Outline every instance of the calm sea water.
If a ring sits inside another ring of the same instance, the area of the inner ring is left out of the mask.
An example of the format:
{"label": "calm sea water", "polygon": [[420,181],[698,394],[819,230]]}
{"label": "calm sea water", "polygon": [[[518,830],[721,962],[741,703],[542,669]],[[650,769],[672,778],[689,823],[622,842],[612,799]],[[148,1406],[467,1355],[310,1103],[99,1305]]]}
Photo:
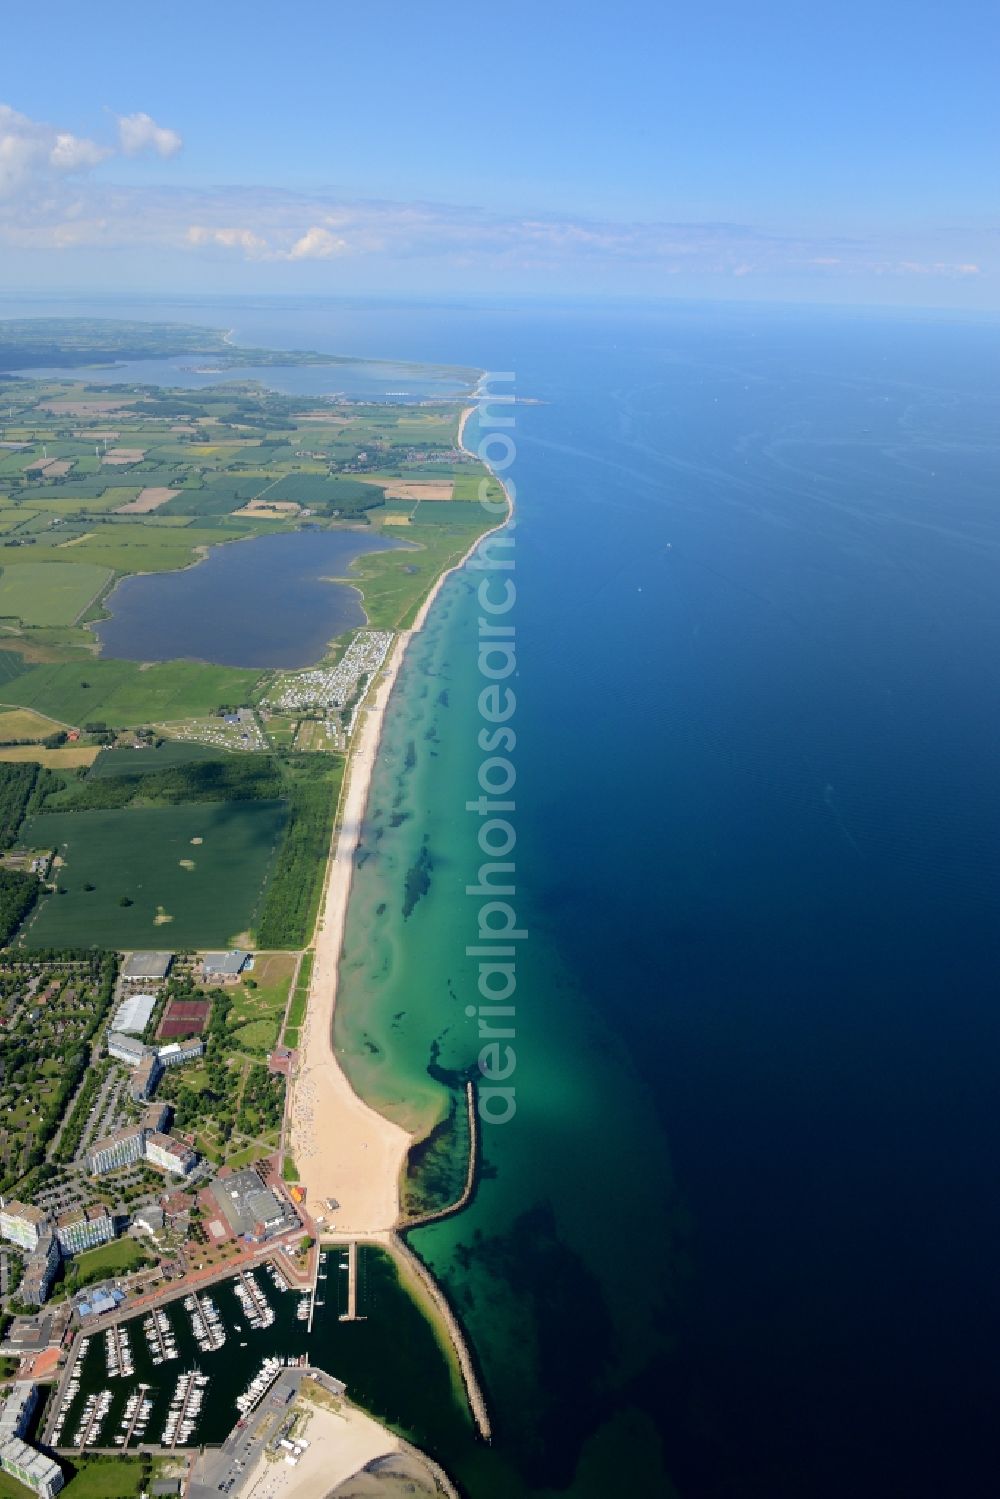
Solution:
{"label": "calm sea water", "polygon": [[[755,310],[387,309],[303,304],[219,309],[241,338],[381,356],[457,360],[517,371],[519,391],[547,403],[517,409],[518,907],[530,932],[518,973],[518,1116],[485,1136],[483,1182],[468,1213],[415,1238],[467,1321],[498,1431],[491,1450],[453,1440],[451,1466],[474,1497],[676,1493],[693,1498],[990,1495],[996,1485],[998,1119],[996,673],[1000,636],[996,329],[930,319]],[[352,1070],[359,1087],[394,1111],[431,1120],[448,1113],[447,1075],[473,1060],[467,881],[476,864],[475,823],[463,809],[476,777],[476,608],[467,578],[447,587],[391,706],[349,923],[338,1039],[361,1047]],[[417,868],[428,886],[404,918],[408,873]]]}
{"label": "calm sea water", "polygon": [[316,664],[337,635],[367,622],[359,592],[349,584],[332,580],[349,576],[351,564],[362,554],[399,547],[403,544],[357,528],[338,532],[303,531],[262,536],[213,548],[197,565],[177,571],[139,575],[122,579],[103,604],[111,617],[94,625],[103,656],[144,661],[160,661],[185,658],[232,666],[294,668]]}

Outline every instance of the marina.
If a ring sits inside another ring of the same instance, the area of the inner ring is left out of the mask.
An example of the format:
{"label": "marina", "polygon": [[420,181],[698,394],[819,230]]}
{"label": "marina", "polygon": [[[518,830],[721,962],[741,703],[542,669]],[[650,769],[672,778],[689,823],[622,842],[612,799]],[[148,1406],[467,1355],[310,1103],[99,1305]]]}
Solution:
{"label": "marina", "polygon": [[[391,1258],[379,1247],[357,1246],[356,1323],[340,1320],[349,1307],[348,1247],[330,1245],[321,1252],[317,1268],[317,1306],[277,1258],[195,1293],[181,1289],[172,1301],[81,1337],[63,1386],[53,1398],[51,1423],[41,1437],[56,1450],[119,1453],[162,1447],[187,1450],[222,1444],[233,1430],[252,1417],[283,1370],[298,1366],[303,1359],[346,1385],[353,1400],[379,1418],[398,1422],[406,1391],[420,1390],[419,1408],[411,1437],[440,1453],[458,1437],[472,1441],[472,1432],[433,1334],[400,1284]],[[108,1333],[111,1347],[130,1348],[134,1375],[108,1377]],[[312,1327],[300,1314],[305,1302],[313,1313]]]}

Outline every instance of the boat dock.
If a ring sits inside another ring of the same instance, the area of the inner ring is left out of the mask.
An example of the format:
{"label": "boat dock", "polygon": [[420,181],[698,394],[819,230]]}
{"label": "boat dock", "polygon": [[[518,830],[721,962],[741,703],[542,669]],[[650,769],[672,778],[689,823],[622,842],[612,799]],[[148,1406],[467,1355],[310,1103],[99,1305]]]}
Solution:
{"label": "boat dock", "polygon": [[366,1320],[363,1316],[359,1316],[357,1308],[358,1250],[357,1241],[352,1239],[347,1246],[348,1254],[347,1312],[340,1314],[339,1321],[351,1321]]}
{"label": "boat dock", "polygon": [[133,1399],[132,1409],[124,1435],[124,1439],[121,1443],[122,1448],[127,1448],[135,1432],[136,1426],[142,1421],[144,1432],[146,1420],[149,1418],[143,1414],[143,1404],[150,1388],[148,1384],[140,1382],[137,1388],[136,1395]]}

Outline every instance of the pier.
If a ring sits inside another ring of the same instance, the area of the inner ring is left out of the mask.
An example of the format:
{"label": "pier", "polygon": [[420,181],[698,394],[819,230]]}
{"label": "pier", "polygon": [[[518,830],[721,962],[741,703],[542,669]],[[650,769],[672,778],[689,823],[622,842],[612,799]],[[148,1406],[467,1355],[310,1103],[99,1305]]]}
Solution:
{"label": "pier", "polygon": [[134,1433],[135,1428],[141,1417],[143,1403],[150,1388],[148,1384],[140,1382],[137,1387],[137,1398],[125,1432],[121,1450],[127,1449]]}
{"label": "pier", "polygon": [[315,1252],[312,1279],[310,1291],[309,1313],[307,1323],[307,1334],[312,1334],[318,1290],[319,1280],[326,1280],[326,1274],[321,1272],[321,1267],[324,1261],[326,1252],[323,1248],[321,1242],[317,1241]]}
{"label": "pier", "polygon": [[[181,1381],[184,1385],[182,1403],[175,1422],[170,1430],[169,1440],[166,1430],[161,1438],[161,1445],[174,1449],[179,1445],[184,1445],[188,1439],[184,1434],[184,1426],[187,1421],[196,1419],[190,1413],[193,1405],[197,1409],[201,1402],[194,1397],[200,1393],[196,1378],[197,1370],[181,1377]],[[168,1415],[168,1426],[171,1419]]]}
{"label": "pier", "polygon": [[357,1308],[358,1250],[358,1242],[352,1239],[347,1245],[348,1253],[348,1268],[347,1311],[339,1316],[339,1321],[351,1321],[366,1320],[365,1316],[359,1316]]}

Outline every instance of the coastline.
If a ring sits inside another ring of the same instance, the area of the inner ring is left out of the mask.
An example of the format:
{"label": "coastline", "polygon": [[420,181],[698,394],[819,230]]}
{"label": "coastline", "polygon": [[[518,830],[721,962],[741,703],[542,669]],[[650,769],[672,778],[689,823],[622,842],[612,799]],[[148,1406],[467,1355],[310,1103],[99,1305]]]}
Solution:
{"label": "coastline", "polygon": [[[319,1231],[368,1238],[393,1233],[400,1225],[400,1182],[414,1136],[370,1107],[354,1090],[337,1056],[333,1039],[340,962],[355,860],[380,741],[385,712],[411,640],[421,630],[447,578],[462,568],[483,540],[509,523],[513,508],[507,486],[501,484],[508,503],[505,518],[478,537],[461,558],[436,579],[408,629],[400,631],[387,661],[368,694],[348,761],[328,857],[327,870],[314,937],[314,963],[298,1061],[289,1096],[289,1148]],[[471,403],[461,412],[456,445],[471,456],[464,443],[464,432],[476,405]]]}

